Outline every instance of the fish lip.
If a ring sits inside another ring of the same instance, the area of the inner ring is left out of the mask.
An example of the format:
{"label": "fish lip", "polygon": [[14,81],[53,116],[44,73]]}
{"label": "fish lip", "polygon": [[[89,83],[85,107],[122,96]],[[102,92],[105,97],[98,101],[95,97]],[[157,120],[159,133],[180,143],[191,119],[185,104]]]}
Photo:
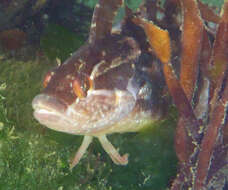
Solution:
{"label": "fish lip", "polygon": [[[32,106],[34,110],[33,115],[36,120],[41,124],[47,127],[57,131],[61,131],[65,132],[70,133],[67,128],[70,127],[71,129],[73,125],[74,127],[74,122],[71,121],[71,117],[67,115],[67,111],[68,105],[57,98],[53,96],[46,94],[43,93],[38,95],[34,98],[32,102]],[[72,132],[73,135],[77,132]]]}
{"label": "fish lip", "polygon": [[52,113],[53,112],[42,113],[42,110],[35,110],[33,113],[34,118],[36,118],[40,123],[45,125],[45,121],[48,121],[50,124],[50,122],[55,123],[59,120],[60,117],[56,114]]}
{"label": "fish lip", "polygon": [[32,106],[34,110],[34,112],[36,112],[40,110],[45,110],[51,114],[52,113],[56,113],[56,112],[60,113],[64,113],[67,108],[67,105],[63,102],[52,96],[45,94],[39,94],[34,98],[32,102]]}

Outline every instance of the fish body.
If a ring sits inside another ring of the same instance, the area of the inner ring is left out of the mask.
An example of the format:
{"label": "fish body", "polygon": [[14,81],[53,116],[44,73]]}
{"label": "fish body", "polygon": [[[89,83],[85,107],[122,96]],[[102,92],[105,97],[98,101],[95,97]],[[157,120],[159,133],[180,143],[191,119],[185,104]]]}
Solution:
{"label": "fish body", "polygon": [[[114,163],[124,165],[128,162],[127,154],[120,156],[118,152],[106,138],[106,134],[129,132],[134,132],[138,131],[147,125],[159,119],[162,115],[161,106],[159,105],[162,101],[160,96],[163,86],[162,78],[160,72],[151,72],[151,63],[152,57],[142,49],[140,44],[135,37],[125,32],[115,33],[110,33],[101,38],[96,37],[96,40],[90,40],[61,65],[48,73],[44,81],[44,90],[34,98],[32,104],[34,111],[34,117],[42,124],[54,130],[72,134],[85,136],[81,146],[76,154],[74,159],[71,164],[71,168],[77,164],[91,142],[93,137],[97,137],[105,150],[110,156]],[[95,32],[91,29],[91,35]]]}

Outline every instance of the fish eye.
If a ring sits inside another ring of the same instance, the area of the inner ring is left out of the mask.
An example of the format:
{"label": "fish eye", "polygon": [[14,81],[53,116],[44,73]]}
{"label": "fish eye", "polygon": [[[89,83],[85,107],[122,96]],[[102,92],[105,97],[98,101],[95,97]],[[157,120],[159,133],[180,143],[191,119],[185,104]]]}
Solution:
{"label": "fish eye", "polygon": [[78,98],[84,98],[86,96],[85,92],[80,83],[78,80],[74,80],[72,84],[73,90],[73,91]]}
{"label": "fish eye", "polygon": [[82,76],[84,77],[80,77],[80,79],[75,79],[72,84],[73,91],[78,98],[85,98],[87,94],[87,91],[92,89],[93,87],[93,81],[87,76]]}

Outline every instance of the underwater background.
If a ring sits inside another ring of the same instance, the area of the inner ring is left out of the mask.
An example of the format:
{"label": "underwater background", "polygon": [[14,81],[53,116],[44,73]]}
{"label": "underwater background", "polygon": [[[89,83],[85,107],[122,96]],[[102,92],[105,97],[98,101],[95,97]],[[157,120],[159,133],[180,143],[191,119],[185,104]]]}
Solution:
{"label": "underwater background", "polygon": [[[0,190],[34,190],[38,189],[47,190],[77,190],[81,189],[96,190],[148,190],[166,190],[177,173],[177,160],[173,146],[173,139],[176,122],[178,116],[175,108],[170,105],[168,118],[159,122],[139,133],[113,134],[108,137],[115,147],[119,147],[121,154],[125,152],[130,153],[128,166],[118,166],[114,164],[96,140],[91,144],[86,154],[77,166],[71,171],[69,167],[69,162],[82,142],[82,137],[53,131],[41,125],[33,118],[31,103],[34,96],[38,94],[42,88],[42,82],[46,72],[65,60],[85,42],[88,35],[93,9],[97,1],[93,0],[70,0],[66,1],[56,0],[1,0],[0,5]],[[134,11],[139,5],[142,0],[129,0],[125,3]],[[208,5],[219,7],[223,4],[223,0],[204,0]],[[120,11],[116,18],[116,22],[120,21],[124,14]]]}

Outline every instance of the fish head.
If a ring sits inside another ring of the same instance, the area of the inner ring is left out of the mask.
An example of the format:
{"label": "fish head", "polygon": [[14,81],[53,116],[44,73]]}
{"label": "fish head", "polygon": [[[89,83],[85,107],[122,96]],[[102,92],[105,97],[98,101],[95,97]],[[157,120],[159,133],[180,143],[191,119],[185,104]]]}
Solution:
{"label": "fish head", "polygon": [[134,62],[141,53],[137,44],[134,39],[129,37],[124,38],[115,35],[94,44],[89,44],[84,46],[77,51],[67,60],[57,68],[48,72],[43,82],[44,88],[42,92],[34,98],[32,104],[34,111],[34,117],[42,124],[50,128],[55,130],[73,134],[87,135],[102,131],[105,133],[108,128],[126,116],[135,106],[138,89],[138,85],[133,81],[135,69]]}

